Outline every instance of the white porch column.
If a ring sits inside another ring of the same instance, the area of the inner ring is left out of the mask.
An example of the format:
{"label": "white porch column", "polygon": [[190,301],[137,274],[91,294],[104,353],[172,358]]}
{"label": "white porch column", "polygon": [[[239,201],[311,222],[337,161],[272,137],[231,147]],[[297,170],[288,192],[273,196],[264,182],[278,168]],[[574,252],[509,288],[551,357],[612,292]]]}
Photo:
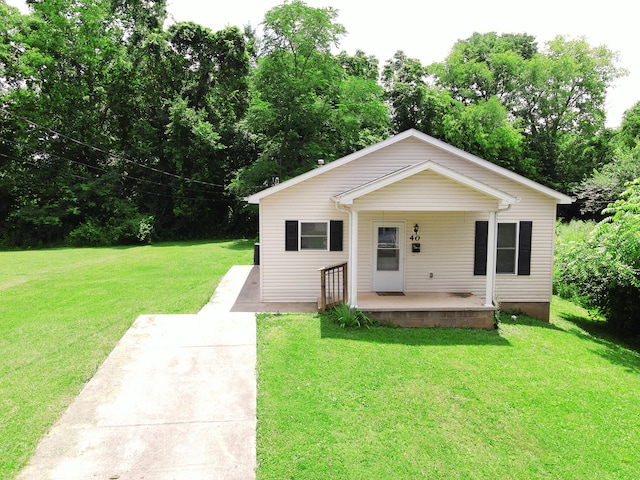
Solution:
{"label": "white porch column", "polygon": [[358,264],[357,260],[358,256],[358,212],[354,210],[351,210],[350,215],[349,253],[348,276],[348,285],[349,305],[353,307],[357,307],[358,299],[357,300],[358,288],[358,284],[357,280],[358,274]]}
{"label": "white porch column", "polygon": [[496,265],[497,235],[497,212],[489,212],[487,243],[487,266],[485,298],[485,306],[493,306],[493,302],[495,289]]}

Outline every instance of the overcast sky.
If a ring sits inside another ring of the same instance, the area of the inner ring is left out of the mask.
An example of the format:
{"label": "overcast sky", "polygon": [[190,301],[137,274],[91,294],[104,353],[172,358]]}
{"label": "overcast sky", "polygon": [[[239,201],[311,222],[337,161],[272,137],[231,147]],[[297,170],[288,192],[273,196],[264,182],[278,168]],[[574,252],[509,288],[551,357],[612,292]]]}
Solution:
{"label": "overcast sky", "polygon": [[[570,38],[584,36],[592,46],[605,45],[620,54],[620,65],[630,71],[628,76],[619,80],[607,95],[608,125],[614,127],[619,125],[624,112],[640,100],[640,42],[633,32],[638,27],[634,4],[628,0],[538,0],[534,2],[519,2],[512,0],[442,0],[438,2],[409,0],[305,0],[308,5],[316,7],[332,6],[339,11],[338,21],[349,31],[339,48],[353,54],[358,48],[376,56],[382,65],[398,50],[403,50],[408,56],[420,59],[424,65],[443,60],[457,40],[469,38],[474,32],[525,33],[535,36],[540,46],[557,35],[563,35]],[[256,27],[260,24],[266,11],[284,2],[279,0],[168,0],[168,12],[175,21],[193,21],[217,30],[232,25],[242,26],[249,23]],[[8,0],[7,4],[24,7],[24,0]]]}

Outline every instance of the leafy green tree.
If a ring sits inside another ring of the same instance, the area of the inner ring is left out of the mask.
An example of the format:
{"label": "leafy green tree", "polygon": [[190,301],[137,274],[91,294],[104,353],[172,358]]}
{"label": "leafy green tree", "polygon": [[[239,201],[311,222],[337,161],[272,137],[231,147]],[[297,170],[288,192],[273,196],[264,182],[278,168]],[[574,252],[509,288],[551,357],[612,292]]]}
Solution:
{"label": "leafy green tree", "polygon": [[616,139],[628,148],[636,148],[640,142],[640,102],[638,102],[625,112],[619,133]]}
{"label": "leafy green tree", "polygon": [[630,334],[640,333],[640,179],[629,184],[617,200],[605,209],[606,218],[598,224],[584,242],[575,245],[562,260],[561,269],[561,281],[575,287],[588,303],[589,306],[597,309],[604,315],[611,326],[620,331]]}
{"label": "leafy green tree", "polygon": [[593,138],[594,142],[603,142],[604,146],[594,149],[601,152],[606,147],[610,152],[610,160],[595,170],[579,184],[575,190],[581,205],[581,213],[586,215],[599,217],[603,209],[612,202],[625,190],[627,182],[640,178],[640,102],[625,113],[621,126],[617,132],[612,132],[608,135],[600,135]]}
{"label": "leafy green tree", "polygon": [[[589,154],[585,156],[579,154],[580,148],[575,147],[576,140],[585,147],[592,138],[604,130],[605,112],[604,107],[607,88],[624,72],[616,66],[617,56],[604,46],[592,47],[584,39],[568,40],[558,37],[547,44],[547,49],[532,58],[519,80],[521,89],[520,98],[521,104],[513,113],[522,120],[522,125],[527,137],[529,155],[539,163],[542,180],[554,186],[566,189],[571,183],[580,181],[585,175],[606,162],[605,152],[599,155],[594,155],[586,149]],[[567,141],[567,136],[574,136],[573,142]],[[570,144],[572,148],[562,148]]]}
{"label": "leafy green tree", "polygon": [[391,109],[391,119],[394,131],[399,132],[413,128],[440,139],[445,137],[443,119],[445,115],[452,112],[454,107],[454,102],[447,90],[437,88],[429,83],[427,70],[418,59],[408,58],[404,52],[398,51],[391,60],[387,61],[382,71],[382,81],[385,88],[385,95]]}
{"label": "leafy green tree", "polygon": [[[14,133],[12,137],[14,148],[11,170],[13,184],[25,187],[14,191],[10,219],[12,236],[21,243],[36,243],[62,240],[84,216],[93,215],[94,207],[86,204],[84,211],[78,212],[77,199],[82,182],[89,183],[104,170],[110,159],[106,151],[111,147],[110,124],[112,119],[108,107],[107,85],[121,53],[120,43],[121,31],[110,26],[110,3],[102,1],[86,3],[73,0],[52,0],[47,2],[30,2],[33,13],[25,17],[12,31],[12,42],[21,44],[11,59],[12,68],[5,70],[5,84],[10,85],[3,93],[3,105],[10,114]],[[114,185],[109,195],[119,198],[119,187]],[[105,152],[90,146],[103,146]],[[70,138],[83,140],[70,142]]]}
{"label": "leafy green tree", "polygon": [[437,85],[449,91],[453,98],[467,105],[497,97],[509,111],[518,103],[519,79],[526,65],[538,52],[537,42],[533,36],[525,34],[505,34],[499,35],[493,32],[483,34],[475,33],[467,39],[458,41],[453,47],[451,52],[443,62],[431,65],[428,70],[435,78]]}
{"label": "leafy green tree", "polygon": [[593,174],[581,182],[575,190],[580,202],[581,213],[590,216],[599,217],[606,206],[614,201],[626,188],[627,183],[640,177],[640,144],[633,149],[617,147],[614,160],[604,165],[600,169],[594,170]]}
{"label": "leafy green tree", "polygon": [[156,222],[155,232],[163,238],[191,238],[224,233],[235,200],[224,189],[234,170],[244,165],[242,151],[245,141],[237,126],[247,109],[249,60],[243,35],[235,26],[216,33],[189,22],[164,29],[165,1],[110,1],[49,0],[31,3],[32,14],[24,18],[13,15],[16,26],[6,28],[7,35],[2,38],[2,103],[11,126],[2,129],[10,149],[0,187],[10,206],[1,213],[6,220],[5,243],[27,243],[69,240],[76,244],[119,243],[136,240],[140,225],[148,225],[151,218]]}
{"label": "leafy green tree", "polygon": [[256,138],[260,148],[259,158],[254,164],[240,172],[236,185],[241,193],[246,193],[257,187],[267,185],[276,178],[285,179],[313,168],[318,159],[332,160],[380,139],[388,132],[388,113],[383,100],[383,92],[376,81],[377,60],[361,52],[350,58],[347,54],[332,55],[331,50],[345,33],[344,27],[337,22],[337,12],[331,8],[313,8],[299,0],[295,0],[273,8],[265,14],[262,48],[253,77],[251,103],[246,123],[249,132]]}
{"label": "leafy green tree", "polygon": [[[460,97],[461,88],[450,90],[431,84],[428,72],[444,66],[423,67],[419,60],[409,58],[402,52],[397,52],[392,60],[387,62],[383,71],[383,79],[387,96],[392,108],[393,121],[396,131],[402,131],[409,128],[415,128],[458,147],[495,163],[523,174],[533,174],[533,169],[523,157],[524,140],[521,131],[510,122],[509,113],[494,93],[474,94],[473,99]],[[492,92],[497,92],[497,88],[491,88]],[[453,52],[450,57],[461,52]],[[491,76],[487,69],[487,76]]]}
{"label": "leafy green tree", "polygon": [[331,8],[311,8],[301,1],[294,1],[274,8],[266,13],[264,23],[263,51],[254,75],[254,95],[248,120],[252,130],[262,136],[265,145],[260,159],[261,163],[271,165],[270,174],[281,178],[308,170],[319,156],[323,154],[318,135],[331,107],[330,100],[336,97],[340,76],[340,66],[331,55],[331,49],[345,33],[344,27],[336,22],[337,12]]}
{"label": "leafy green tree", "polygon": [[353,57],[344,51],[337,55],[337,60],[343,68],[345,73],[349,77],[356,77],[377,82],[380,76],[378,59],[374,56],[368,55],[362,50],[357,50]]}
{"label": "leafy green tree", "polygon": [[470,105],[466,106],[461,102],[456,102],[456,107],[442,118],[444,138],[447,142],[499,165],[525,175],[531,175],[535,173],[534,169],[523,160],[523,135],[508,121],[508,112],[496,97],[491,97],[487,100],[482,100]]}
{"label": "leafy green tree", "polygon": [[533,36],[522,34],[474,33],[470,38],[457,42],[444,62],[432,65],[428,69],[436,85],[450,92],[453,98],[466,106],[481,105],[493,98],[497,98],[507,111],[507,121],[524,136],[519,158],[513,157],[507,162],[523,173],[537,172],[534,178],[553,187],[568,190],[592,171],[610,160],[610,152],[605,141],[593,141],[594,137],[606,138],[604,106],[606,90],[624,71],[617,67],[617,56],[604,46],[592,47],[584,39],[568,40],[559,36],[540,50]]}

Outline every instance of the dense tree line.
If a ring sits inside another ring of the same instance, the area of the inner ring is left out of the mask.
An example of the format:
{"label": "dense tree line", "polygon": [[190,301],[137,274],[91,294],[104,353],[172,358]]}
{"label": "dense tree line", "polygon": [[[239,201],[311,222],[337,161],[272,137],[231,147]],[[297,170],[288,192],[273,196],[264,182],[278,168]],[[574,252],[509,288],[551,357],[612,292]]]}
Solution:
{"label": "dense tree line", "polygon": [[398,52],[381,67],[377,58],[363,52],[334,54],[346,32],[333,8],[313,8],[298,0],[287,2],[266,12],[261,35],[250,28],[229,27],[217,32],[191,22],[167,24],[165,0],[30,0],[30,14],[24,15],[0,1],[0,248],[61,243],[81,245],[119,244],[157,239],[184,239],[256,233],[255,211],[244,204],[243,196],[313,168],[320,157],[328,162],[381,140],[393,133],[413,127],[554,188],[580,196],[583,214],[597,214],[623,190],[626,182],[639,176],[640,103],[629,110],[620,129],[605,128],[605,93],[614,80],[625,72],[617,66],[617,56],[604,46],[593,47],[583,39],[558,38],[541,47],[532,35],[484,33],[457,42],[443,61],[429,66]]}

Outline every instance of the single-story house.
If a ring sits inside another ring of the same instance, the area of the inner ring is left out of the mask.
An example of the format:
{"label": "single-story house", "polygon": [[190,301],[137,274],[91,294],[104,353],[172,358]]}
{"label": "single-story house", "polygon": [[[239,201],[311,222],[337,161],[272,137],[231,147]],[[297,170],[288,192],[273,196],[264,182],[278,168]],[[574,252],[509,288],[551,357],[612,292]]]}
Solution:
{"label": "single-story house", "polygon": [[570,197],[420,132],[412,129],[249,196],[246,201],[259,205],[259,236],[260,293],[262,302],[317,302],[321,294],[321,268],[342,264],[347,303],[380,318],[408,326],[438,325],[492,327],[495,308],[519,310],[548,321],[551,296],[557,204],[571,204]]}

